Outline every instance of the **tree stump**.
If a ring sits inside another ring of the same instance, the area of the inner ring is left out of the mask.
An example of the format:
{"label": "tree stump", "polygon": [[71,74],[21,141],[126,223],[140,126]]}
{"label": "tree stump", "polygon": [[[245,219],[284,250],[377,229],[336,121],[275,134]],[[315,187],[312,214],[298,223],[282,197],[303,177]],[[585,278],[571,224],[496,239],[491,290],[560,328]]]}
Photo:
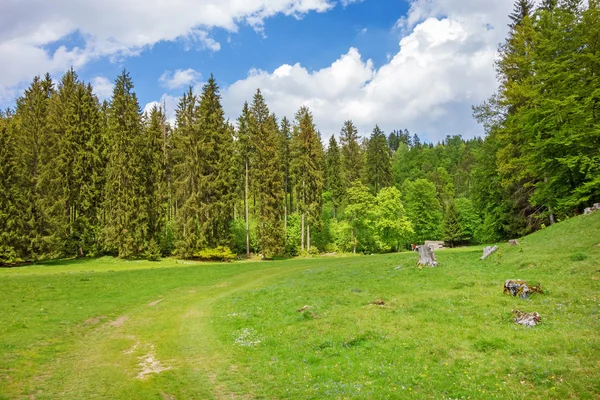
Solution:
{"label": "tree stump", "polygon": [[537,325],[537,324],[541,322],[541,316],[537,312],[525,313],[518,310],[513,310],[513,314],[515,317],[514,322],[521,325],[529,327],[533,327]]}
{"label": "tree stump", "polygon": [[519,246],[519,241],[516,239],[512,239],[514,240],[509,240],[509,242],[508,242],[510,246]]}
{"label": "tree stump", "polygon": [[496,246],[491,247],[487,246],[489,247],[485,247],[483,251],[483,256],[481,257],[481,261],[482,260],[486,259],[489,255],[493,254],[499,248]]}
{"label": "tree stump", "polygon": [[542,289],[541,284],[533,285],[528,285],[526,281],[520,280],[505,280],[503,294],[508,294],[514,297],[519,297],[523,299],[527,299],[531,293],[543,293]]}
{"label": "tree stump", "polygon": [[433,267],[438,266],[433,249],[430,246],[424,245],[418,247],[419,256],[419,260],[417,265],[429,266]]}

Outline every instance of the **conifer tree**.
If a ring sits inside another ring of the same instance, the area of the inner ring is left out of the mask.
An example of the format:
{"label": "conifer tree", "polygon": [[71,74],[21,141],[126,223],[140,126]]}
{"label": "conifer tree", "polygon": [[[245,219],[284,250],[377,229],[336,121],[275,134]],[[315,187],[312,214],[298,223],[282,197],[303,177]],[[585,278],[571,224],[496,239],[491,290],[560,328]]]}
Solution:
{"label": "conifer tree", "polygon": [[190,87],[180,100],[176,112],[176,128],[174,132],[173,171],[174,177],[177,232],[176,253],[182,257],[191,257],[199,247],[200,237],[200,226],[198,218],[199,209],[198,188],[198,178],[200,174],[200,166],[199,135],[195,128],[196,122],[195,112],[197,99]]}
{"label": "conifer tree", "polygon": [[342,153],[342,159],[344,168],[345,184],[347,187],[355,181],[361,179],[364,162],[363,161],[363,153],[361,147],[357,130],[352,121],[346,121],[343,126],[341,131],[340,138]]}
{"label": "conifer tree", "polygon": [[200,201],[198,218],[201,226],[201,247],[229,246],[231,241],[229,228],[233,215],[233,204],[235,197],[234,177],[232,171],[231,155],[233,151],[233,137],[224,120],[224,113],[220,100],[219,88],[212,74],[204,87],[196,111],[196,125],[194,129],[198,130],[199,140],[198,146],[200,166],[200,174],[198,181],[198,197]]}
{"label": "conifer tree", "polygon": [[120,258],[129,258],[139,256],[143,252],[148,233],[149,211],[149,204],[146,187],[147,180],[144,165],[145,139],[142,128],[142,117],[137,98],[130,75],[126,70],[115,81],[112,99],[108,111],[108,161],[106,172],[104,211],[106,215],[104,227],[104,242],[109,250],[116,250]]}
{"label": "conifer tree", "polygon": [[342,173],[342,168],[341,152],[334,135],[332,135],[329,144],[325,157],[326,163],[325,184],[325,188],[331,193],[334,211],[334,218],[337,218],[337,211],[340,206],[345,193],[344,180]]}
{"label": "conifer tree", "polygon": [[243,107],[242,112],[237,121],[237,136],[238,138],[237,142],[238,150],[242,164],[244,201],[245,228],[246,236],[246,253],[249,258],[250,254],[250,226],[249,203],[250,181],[250,166],[254,149],[250,131],[252,123],[250,110],[247,102],[245,102]]}
{"label": "conifer tree", "polygon": [[391,186],[392,181],[392,171],[390,153],[386,138],[383,132],[378,126],[376,126],[368,142],[366,154],[366,181],[376,195],[382,188]]}
{"label": "conifer tree", "polygon": [[282,253],[284,244],[282,212],[284,197],[284,185],[278,148],[278,127],[275,118],[271,115],[261,92],[257,89],[250,111],[250,136],[254,150],[251,171],[252,186],[258,205],[257,214],[259,226],[259,245],[261,254],[263,258]]}
{"label": "conifer tree", "polygon": [[0,265],[14,263],[23,257],[26,249],[24,240],[26,232],[23,225],[22,212],[24,205],[18,189],[18,182],[17,178],[18,168],[18,159],[15,140],[9,127],[11,123],[12,115],[11,110],[4,112],[0,111],[0,227]]}
{"label": "conifer tree", "polygon": [[457,210],[454,201],[450,201],[447,206],[444,218],[444,241],[451,244],[449,245],[453,247],[457,244],[461,243],[464,239],[464,235]]}
{"label": "conifer tree", "polygon": [[284,180],[284,190],[285,194],[284,205],[284,228],[287,232],[287,223],[288,215],[292,208],[292,193],[293,193],[291,181],[291,174],[290,170],[291,160],[291,127],[289,120],[285,117],[283,117],[280,124],[279,135],[280,144],[279,144],[281,163]]}
{"label": "conifer tree", "polygon": [[54,84],[47,73],[45,78],[35,77],[29,88],[25,90],[24,95],[18,99],[15,114],[11,122],[11,134],[15,141],[15,148],[20,157],[15,171],[17,188],[23,199],[22,219],[23,223],[23,231],[22,235],[26,243],[22,253],[24,258],[34,260],[50,255],[52,250],[45,239],[51,234],[51,227],[44,209],[44,193],[39,185],[40,177],[44,175],[44,164],[43,160],[48,159],[47,154],[48,149],[52,148],[51,139],[47,127],[47,111],[50,98],[54,90]]}
{"label": "conifer tree", "polygon": [[313,121],[312,115],[307,107],[301,107],[296,114],[292,144],[292,168],[298,196],[297,200],[302,219],[301,234],[301,249],[310,252],[311,241],[310,236],[310,227],[317,225],[321,214],[321,195],[324,183],[322,166],[323,160],[323,151],[321,142]]}

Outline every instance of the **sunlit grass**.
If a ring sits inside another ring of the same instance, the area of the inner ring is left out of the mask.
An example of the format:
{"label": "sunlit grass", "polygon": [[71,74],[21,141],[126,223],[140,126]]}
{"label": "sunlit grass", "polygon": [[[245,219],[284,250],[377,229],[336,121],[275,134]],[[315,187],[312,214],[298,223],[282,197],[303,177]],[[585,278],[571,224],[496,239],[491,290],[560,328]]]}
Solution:
{"label": "sunlit grass", "polygon": [[[0,398],[73,399],[266,398],[525,398],[596,398],[600,397],[600,249],[600,213],[568,220],[522,240],[519,248],[502,244],[498,252],[482,262],[480,247],[438,251],[439,268],[417,269],[415,253],[221,264],[182,263],[175,260],[125,262],[109,258],[69,261],[0,271]],[[513,278],[541,282],[546,293],[523,301],[502,294],[503,281]],[[513,324],[511,310],[539,311],[543,323],[532,329]],[[138,378],[149,355],[163,371]],[[369,304],[382,299],[385,305]]]}

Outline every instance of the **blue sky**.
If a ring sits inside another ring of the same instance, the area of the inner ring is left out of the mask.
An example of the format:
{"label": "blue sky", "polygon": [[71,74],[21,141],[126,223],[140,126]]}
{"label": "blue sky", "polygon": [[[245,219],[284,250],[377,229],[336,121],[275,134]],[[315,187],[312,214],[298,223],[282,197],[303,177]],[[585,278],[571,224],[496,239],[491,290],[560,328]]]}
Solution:
{"label": "blue sky", "polygon": [[242,3],[231,0],[182,0],[175,5],[161,0],[106,2],[102,0],[89,0],[74,7],[42,0],[23,0],[9,3],[8,12],[0,16],[0,58],[14,61],[0,64],[0,106],[9,106],[35,75],[48,71],[57,79],[72,64],[81,78],[94,84],[99,97],[109,96],[111,83],[124,67],[131,72],[142,109],[156,102],[166,103],[171,119],[179,95],[190,85],[198,87],[213,72],[222,90],[224,107],[228,116],[234,120],[245,100],[250,100],[255,90],[261,87],[271,108],[277,115],[292,118],[297,108],[307,104],[313,112],[318,127],[325,137],[338,132],[344,120],[352,119],[365,136],[378,124],[386,131],[407,128],[427,140],[441,140],[448,134],[461,134],[466,137],[484,134],[472,119],[470,107],[491,95],[496,87],[493,62],[497,45],[506,34],[506,18],[513,2],[507,0],[248,0]]}

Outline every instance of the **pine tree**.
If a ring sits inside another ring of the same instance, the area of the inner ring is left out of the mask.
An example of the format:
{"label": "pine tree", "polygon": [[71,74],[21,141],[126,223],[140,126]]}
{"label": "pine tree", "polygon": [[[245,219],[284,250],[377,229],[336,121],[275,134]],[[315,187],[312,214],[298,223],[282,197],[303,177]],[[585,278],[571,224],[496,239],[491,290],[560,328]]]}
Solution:
{"label": "pine tree", "polygon": [[[310,227],[318,224],[321,214],[321,195],[323,188],[323,154],[322,145],[314,124],[312,115],[307,107],[301,107],[296,114],[292,142],[292,168],[298,197],[297,201],[302,218],[301,239],[301,250],[310,252],[311,243],[310,236]],[[306,226],[306,237],[305,234],[305,224]]]}
{"label": "pine tree", "polygon": [[[290,165],[291,165],[291,126],[289,120],[284,116],[281,121],[279,132],[279,148],[282,170],[284,181],[284,190],[285,194],[284,205],[284,228],[287,232],[287,220],[289,212],[292,210],[292,195],[293,191],[292,189]],[[287,202],[289,197],[289,203]]]}
{"label": "pine tree", "polygon": [[17,155],[15,139],[10,128],[12,117],[12,111],[8,110],[5,112],[0,111],[0,227],[0,265],[9,264],[18,261],[24,256],[26,248],[25,237],[25,227],[23,226],[22,211],[25,208],[18,187],[17,173],[19,160]]}
{"label": "pine tree", "polygon": [[53,250],[44,239],[51,234],[51,226],[45,214],[44,203],[44,195],[39,185],[40,177],[44,175],[44,160],[48,160],[47,151],[52,148],[51,137],[47,128],[47,111],[50,98],[54,90],[54,85],[48,73],[43,80],[36,76],[31,85],[17,101],[17,107],[10,126],[11,134],[14,139],[15,148],[20,157],[15,172],[17,189],[23,199],[22,219],[23,223],[23,231],[21,236],[24,238],[25,244],[21,257],[32,260],[50,256]]}
{"label": "pine tree", "polygon": [[348,187],[353,182],[361,179],[364,162],[363,161],[363,153],[359,141],[358,131],[351,121],[346,121],[343,126],[341,131],[340,138],[342,153],[342,158],[344,170],[345,182],[345,186]]}
{"label": "pine tree", "polygon": [[243,176],[244,208],[246,241],[246,253],[249,258],[250,254],[250,226],[249,203],[250,179],[250,164],[253,158],[254,147],[251,137],[251,123],[252,125],[250,110],[246,101],[243,107],[242,112],[237,121],[237,136],[238,138],[237,143],[238,151],[242,164],[241,168]]}
{"label": "pine tree", "polygon": [[325,157],[326,162],[325,187],[331,194],[334,208],[334,218],[337,218],[337,212],[340,206],[345,193],[344,180],[342,172],[342,168],[341,152],[334,135],[332,135],[329,144]]}
{"label": "pine tree", "polygon": [[454,201],[451,201],[446,208],[444,219],[444,241],[450,244],[453,248],[456,244],[460,244],[464,239],[464,235],[457,210]]}
{"label": "pine tree", "polygon": [[271,115],[260,90],[256,91],[250,111],[250,136],[254,150],[251,173],[253,190],[258,204],[257,214],[259,226],[259,246],[263,258],[282,253],[284,245],[282,210],[284,198],[284,185],[278,148],[277,125],[275,118]]}
{"label": "pine tree", "polygon": [[200,174],[200,167],[199,134],[195,128],[196,122],[195,112],[197,100],[191,88],[180,99],[176,113],[176,128],[174,132],[173,170],[174,176],[176,217],[177,229],[176,253],[182,257],[191,257],[200,246],[200,228],[198,218],[199,209],[198,188],[198,178]]}
{"label": "pine tree", "polygon": [[133,83],[128,72],[124,71],[116,80],[108,113],[108,161],[106,172],[104,212],[106,216],[104,227],[104,242],[109,250],[116,250],[120,258],[127,258],[136,257],[142,254],[147,239],[149,218],[149,201],[146,188],[147,179],[144,172],[144,164],[145,140],[142,128],[142,117],[137,98],[133,90]]}
{"label": "pine tree", "polygon": [[508,26],[513,29],[518,25],[519,25],[524,18],[528,17],[532,14],[534,7],[534,2],[530,0],[516,0],[514,5],[513,12],[509,16],[512,22]]}
{"label": "pine tree", "polygon": [[366,181],[376,195],[382,188],[391,186],[392,181],[392,171],[390,153],[386,138],[383,132],[378,126],[376,126],[368,142],[366,154]]}
{"label": "pine tree", "polygon": [[232,173],[231,155],[233,151],[233,137],[224,119],[224,113],[220,100],[219,88],[212,74],[204,87],[196,111],[196,128],[199,134],[199,141],[198,146],[200,166],[200,175],[198,179],[198,196],[200,203],[198,218],[201,228],[201,247],[213,248],[219,246],[230,246],[231,238],[229,229],[233,216],[233,204],[235,197],[234,177]]}

